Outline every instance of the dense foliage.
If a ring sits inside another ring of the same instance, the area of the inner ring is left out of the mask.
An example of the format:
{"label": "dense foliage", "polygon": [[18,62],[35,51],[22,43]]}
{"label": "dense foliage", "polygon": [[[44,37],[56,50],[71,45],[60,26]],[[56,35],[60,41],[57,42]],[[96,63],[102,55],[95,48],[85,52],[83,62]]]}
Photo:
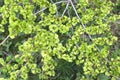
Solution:
{"label": "dense foliage", "polygon": [[111,49],[114,45],[119,39],[112,31],[114,27],[110,27],[116,23],[117,25],[116,20],[120,18],[119,15],[119,11],[117,8],[119,4],[114,3],[109,0],[51,0],[4,0],[4,2],[1,0],[0,9],[0,42],[1,40],[0,47],[0,80],[110,80],[114,80],[119,79],[120,75],[120,59],[119,48],[117,48],[117,51]]}

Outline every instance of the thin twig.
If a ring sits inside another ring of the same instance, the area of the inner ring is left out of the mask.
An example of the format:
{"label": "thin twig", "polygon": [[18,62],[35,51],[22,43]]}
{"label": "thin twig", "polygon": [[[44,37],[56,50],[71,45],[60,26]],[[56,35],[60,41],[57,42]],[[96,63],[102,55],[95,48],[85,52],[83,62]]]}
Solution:
{"label": "thin twig", "polygon": [[65,3],[69,1],[58,1],[60,2],[56,2],[55,4]]}
{"label": "thin twig", "polygon": [[0,44],[0,46],[5,43],[10,36],[8,35]]}
{"label": "thin twig", "polygon": [[[70,0],[68,0],[71,4],[76,15],[79,20],[80,20],[80,18],[74,5],[72,1]],[[81,22],[82,25],[84,29],[86,29],[85,25]]]}
{"label": "thin twig", "polygon": [[[33,14],[35,15],[40,14],[38,13],[42,12],[47,9],[47,8],[48,7],[44,8],[41,10]],[[53,4],[59,4],[64,2],[68,2],[66,1],[60,1]]]}
{"label": "thin twig", "polygon": [[39,14],[41,12],[47,9],[48,8],[44,8],[34,14],[35,15]]}
{"label": "thin twig", "polygon": [[4,54],[8,56],[10,55],[6,52],[4,51],[3,51]]}
{"label": "thin twig", "polygon": [[[77,17],[80,21],[82,26],[83,26],[84,29],[86,29],[86,27],[81,21],[76,9],[72,1],[70,0],[68,0],[71,4],[75,13]],[[91,35],[88,34],[89,39],[93,42],[93,40],[91,36]],[[96,46],[96,47],[100,53],[100,49]]]}
{"label": "thin twig", "polygon": [[[69,18],[71,18],[69,11],[70,10],[67,10]],[[79,46],[76,42],[75,45],[78,49],[79,47]],[[69,32],[68,36],[71,38],[73,37],[71,36]],[[73,33],[73,25],[72,27],[72,35]]]}
{"label": "thin twig", "polygon": [[68,15],[71,20],[71,16],[69,10],[67,10]]}
{"label": "thin twig", "polygon": [[69,2],[68,2],[64,11],[63,12],[62,17],[63,17],[69,6]]}
{"label": "thin twig", "polygon": [[53,2],[54,4],[53,0],[50,0],[52,4]]}

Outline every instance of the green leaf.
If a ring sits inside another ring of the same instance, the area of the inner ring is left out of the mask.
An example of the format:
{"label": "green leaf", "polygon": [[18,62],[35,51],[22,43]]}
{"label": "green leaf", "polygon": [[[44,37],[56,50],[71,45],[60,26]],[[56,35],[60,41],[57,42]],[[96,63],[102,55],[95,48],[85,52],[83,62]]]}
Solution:
{"label": "green leaf", "polygon": [[3,66],[6,64],[3,58],[0,58],[0,64]]}

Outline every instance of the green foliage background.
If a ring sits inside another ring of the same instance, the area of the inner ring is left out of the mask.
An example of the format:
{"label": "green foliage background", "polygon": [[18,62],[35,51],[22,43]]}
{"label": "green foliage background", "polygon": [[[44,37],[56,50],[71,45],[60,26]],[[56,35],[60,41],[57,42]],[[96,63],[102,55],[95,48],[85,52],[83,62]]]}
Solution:
{"label": "green foliage background", "polygon": [[0,80],[116,80],[120,78],[120,43],[119,45],[120,39],[120,26],[119,28],[120,20],[119,22],[120,16],[119,17],[120,11],[120,1],[106,0],[48,0],[0,0],[0,58]]}

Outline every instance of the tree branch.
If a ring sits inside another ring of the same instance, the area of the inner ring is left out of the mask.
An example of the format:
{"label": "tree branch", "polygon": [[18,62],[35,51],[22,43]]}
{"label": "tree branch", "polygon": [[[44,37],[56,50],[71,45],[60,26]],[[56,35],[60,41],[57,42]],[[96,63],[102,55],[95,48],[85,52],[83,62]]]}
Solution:
{"label": "tree branch", "polygon": [[[47,9],[47,8],[48,7],[44,8],[39,11],[33,14],[36,15],[43,11]],[[60,1],[53,4],[58,4],[63,3],[68,1]]]}
{"label": "tree branch", "polygon": [[64,11],[63,12],[62,17],[63,17],[68,8],[69,4],[69,0]]}
{"label": "tree branch", "polygon": [[0,46],[5,43],[10,36],[8,35],[0,44]]}
{"label": "tree branch", "polygon": [[[75,13],[77,17],[80,21],[80,22],[84,29],[86,29],[86,27],[82,22],[80,19],[80,18],[74,5],[72,1],[71,0],[67,0],[71,3],[71,7],[72,6]],[[89,39],[93,42],[93,40],[91,36],[91,35],[88,34]],[[96,46],[96,47],[100,53],[100,49]]]}

